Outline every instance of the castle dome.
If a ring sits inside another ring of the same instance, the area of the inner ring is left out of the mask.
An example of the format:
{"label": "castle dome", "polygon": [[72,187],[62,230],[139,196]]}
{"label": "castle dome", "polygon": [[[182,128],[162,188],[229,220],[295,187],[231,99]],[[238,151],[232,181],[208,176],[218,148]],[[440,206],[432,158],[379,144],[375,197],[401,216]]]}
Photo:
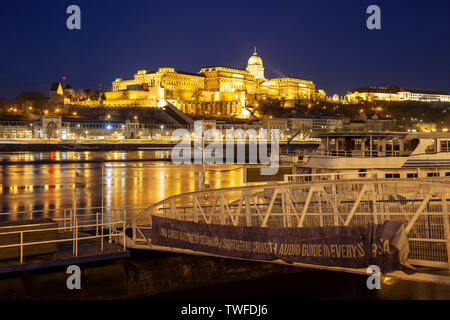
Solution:
{"label": "castle dome", "polygon": [[261,57],[259,57],[256,51],[256,47],[255,50],[252,56],[249,58],[248,63],[249,66],[263,66],[263,63]]}

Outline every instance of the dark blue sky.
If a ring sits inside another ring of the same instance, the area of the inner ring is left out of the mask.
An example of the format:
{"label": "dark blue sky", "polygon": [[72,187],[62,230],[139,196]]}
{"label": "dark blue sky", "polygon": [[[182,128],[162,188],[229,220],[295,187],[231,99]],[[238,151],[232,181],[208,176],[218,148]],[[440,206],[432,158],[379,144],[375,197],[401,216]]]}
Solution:
{"label": "dark blue sky", "polygon": [[[290,0],[265,1],[233,0],[222,1],[174,0],[169,1],[139,0],[118,1],[90,0],[1,0],[0,8],[0,95],[10,98],[23,90],[48,92],[52,81],[60,81],[64,74],[75,89],[96,88],[111,89],[111,82],[117,77],[131,77],[139,68],[153,69],[164,66],[172,66],[182,71],[198,72],[203,66],[222,65],[244,68],[255,45],[263,60],[267,77],[294,76],[312,80],[330,95],[334,93],[344,94],[347,90],[357,87],[394,83],[405,87],[431,89],[450,91],[450,0],[390,0],[386,1],[344,0]],[[66,28],[66,8],[72,4],[80,5],[82,12],[82,30],[72,32]],[[366,28],[366,7],[371,4],[378,4],[382,11],[382,30],[371,31]]]}

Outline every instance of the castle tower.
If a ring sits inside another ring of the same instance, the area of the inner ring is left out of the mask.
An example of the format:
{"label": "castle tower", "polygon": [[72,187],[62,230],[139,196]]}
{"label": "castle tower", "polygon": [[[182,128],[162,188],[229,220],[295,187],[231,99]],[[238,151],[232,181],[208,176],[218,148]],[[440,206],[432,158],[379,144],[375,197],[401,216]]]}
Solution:
{"label": "castle tower", "polygon": [[74,91],[70,84],[67,84],[64,89],[63,92],[64,92],[64,96],[68,97],[72,97],[74,95]]}
{"label": "castle tower", "polygon": [[245,69],[257,79],[264,79],[264,70],[263,63],[261,57],[259,57],[256,51],[256,47],[255,47],[253,55],[249,58],[248,63],[247,69]]}
{"label": "castle tower", "polygon": [[53,98],[57,96],[62,96],[64,93],[62,88],[61,83],[56,82],[52,84],[50,91],[50,98]]}
{"label": "castle tower", "polygon": [[64,104],[64,93],[61,83],[56,82],[52,84],[50,91],[50,99],[49,101],[53,104]]}

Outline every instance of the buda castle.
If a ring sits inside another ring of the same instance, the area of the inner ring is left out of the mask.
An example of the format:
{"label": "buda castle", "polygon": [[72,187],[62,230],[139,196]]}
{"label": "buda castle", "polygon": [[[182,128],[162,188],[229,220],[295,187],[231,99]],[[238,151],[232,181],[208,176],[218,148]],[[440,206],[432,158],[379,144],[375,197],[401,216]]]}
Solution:
{"label": "buda castle", "polygon": [[316,90],[315,85],[312,81],[288,77],[277,78],[269,80],[265,78],[263,63],[255,48],[253,55],[249,58],[247,68],[243,69],[220,66],[214,66],[201,69],[199,73],[194,73],[179,71],[169,67],[160,68],[156,70],[139,70],[133,79],[118,78],[112,84],[112,92],[105,92],[102,100],[85,102],[85,104],[95,107],[101,106],[110,107],[164,107],[168,102],[187,114],[192,115],[244,118],[248,117],[249,113],[246,107],[256,107],[264,100],[272,99],[280,100],[282,107],[293,107],[296,103],[317,101],[326,99],[324,90]]}

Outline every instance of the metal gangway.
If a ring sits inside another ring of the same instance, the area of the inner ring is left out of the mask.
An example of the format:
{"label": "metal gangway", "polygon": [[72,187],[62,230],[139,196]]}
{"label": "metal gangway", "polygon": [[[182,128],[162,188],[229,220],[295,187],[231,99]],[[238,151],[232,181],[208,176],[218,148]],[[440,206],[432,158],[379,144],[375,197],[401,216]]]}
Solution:
{"label": "metal gangway", "polygon": [[[130,248],[167,251],[202,255],[223,256],[182,248],[152,245],[152,218],[160,217],[209,225],[229,226],[233,227],[242,226],[264,228],[270,227],[287,228],[353,226],[366,226],[370,223],[380,224],[388,220],[401,221],[405,228],[409,245],[409,254],[406,261],[417,269],[417,273],[410,275],[399,270],[385,275],[399,279],[442,283],[450,285],[450,236],[449,217],[450,183],[443,180],[409,179],[375,179],[368,175],[364,178],[354,179],[315,178],[305,181],[276,183],[193,192],[173,196],[152,205],[133,217],[127,220],[126,247]],[[366,268],[348,268],[307,264],[294,262],[289,265],[363,274],[367,274]],[[286,263],[280,260],[263,262]]]}

